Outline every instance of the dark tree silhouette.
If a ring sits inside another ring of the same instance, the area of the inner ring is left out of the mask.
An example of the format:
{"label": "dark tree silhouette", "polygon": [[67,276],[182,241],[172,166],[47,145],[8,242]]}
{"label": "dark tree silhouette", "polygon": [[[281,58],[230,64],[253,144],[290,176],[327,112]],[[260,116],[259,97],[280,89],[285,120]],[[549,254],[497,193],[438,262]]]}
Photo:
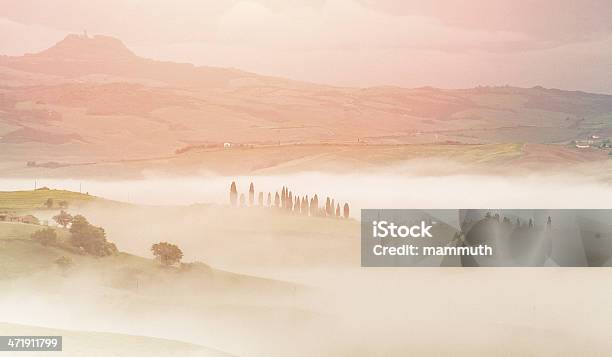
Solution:
{"label": "dark tree silhouette", "polygon": [[104,229],[103,228],[91,225],[84,216],[80,215],[74,216],[70,230],[71,236],[70,243],[74,246],[81,248],[86,252],[93,255],[101,257],[116,254],[118,251],[115,244],[107,241]]}
{"label": "dark tree silhouette", "polygon": [[344,214],[344,218],[347,219],[348,219],[349,215],[349,207],[348,203],[345,203],[343,209],[344,213],[342,214]]}
{"label": "dark tree silhouette", "polygon": [[183,253],[180,248],[176,245],[165,242],[161,242],[156,244],[152,245],[151,250],[154,256],[159,259],[162,264],[169,266],[178,263],[183,258]]}
{"label": "dark tree silhouette", "polygon": [[293,209],[294,213],[300,214],[301,210],[301,201],[299,197],[300,196],[296,196],[295,203]]}
{"label": "dark tree silhouette", "polygon": [[308,207],[309,212],[309,216],[314,216],[316,212],[315,211],[314,202],[314,198],[311,198],[309,204],[309,209]]}
{"label": "dark tree silhouette", "polygon": [[57,235],[54,229],[50,228],[45,228],[41,230],[39,230],[31,234],[31,238],[45,246],[56,243],[57,241]]}
{"label": "dark tree silhouette", "polygon": [[254,204],[254,200],[255,192],[253,183],[251,181],[249,188],[249,206],[253,206]]}
{"label": "dark tree silhouette", "polygon": [[45,202],[45,206],[48,208],[52,208],[54,203],[53,199],[52,198],[48,198]]}
{"label": "dark tree silhouette", "polygon": [[293,196],[291,191],[290,190],[288,195],[287,202],[287,210],[291,211],[293,208]]}
{"label": "dark tree silhouette", "polygon": [[237,200],[238,196],[235,182],[233,182],[231,183],[230,192],[230,205],[236,207],[237,203]]}
{"label": "dark tree silhouette", "polygon": [[301,211],[302,215],[304,215],[308,216],[309,212],[309,209],[308,196],[306,196],[302,198],[301,207]]}
{"label": "dark tree silhouette", "polygon": [[51,218],[59,225],[60,225],[65,228],[72,222],[73,218],[73,216],[63,210],[61,210],[59,214]]}
{"label": "dark tree silhouette", "polygon": [[281,208],[285,208],[286,204],[286,191],[284,185],[282,188],[281,195],[280,200],[281,198]]}
{"label": "dark tree silhouette", "polygon": [[325,210],[325,215],[327,216],[331,216],[331,212],[332,210],[331,205],[331,201],[329,197],[326,197]]}

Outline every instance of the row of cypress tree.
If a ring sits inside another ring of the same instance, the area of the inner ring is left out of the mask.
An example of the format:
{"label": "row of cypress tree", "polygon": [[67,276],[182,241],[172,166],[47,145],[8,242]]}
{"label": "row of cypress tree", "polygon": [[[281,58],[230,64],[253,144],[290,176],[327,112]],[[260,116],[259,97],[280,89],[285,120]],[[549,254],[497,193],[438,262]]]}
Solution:
{"label": "row of cypress tree", "polygon": [[254,183],[250,183],[248,194],[248,202],[244,193],[239,195],[234,181],[230,186],[229,198],[231,207],[263,207],[279,209],[291,213],[314,217],[349,218],[349,207],[348,203],[344,203],[341,211],[341,205],[332,198],[326,196],[325,205],[319,205],[319,196],[316,194],[311,198],[307,195],[301,197],[296,195],[294,196],[292,191],[287,187],[283,186],[281,191],[274,194],[274,200],[271,192],[267,192],[267,198],[264,202],[264,192],[259,192],[257,196],[257,204],[255,201],[255,194]]}

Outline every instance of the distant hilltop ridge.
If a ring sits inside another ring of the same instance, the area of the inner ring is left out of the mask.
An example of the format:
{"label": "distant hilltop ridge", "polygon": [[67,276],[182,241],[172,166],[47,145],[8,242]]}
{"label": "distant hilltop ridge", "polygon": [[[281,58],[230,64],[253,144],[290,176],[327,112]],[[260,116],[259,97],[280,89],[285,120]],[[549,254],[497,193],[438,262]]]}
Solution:
{"label": "distant hilltop ridge", "polygon": [[[118,38],[106,35],[76,34],[72,33],[49,48],[36,53],[29,53],[22,56],[12,56],[0,55],[0,66],[28,72],[49,74],[70,77],[77,77],[92,74],[105,74],[129,77],[140,77],[163,81],[177,85],[198,86],[210,87],[211,85],[224,87],[230,80],[241,79],[248,79],[250,84],[280,85],[295,88],[340,89],[349,87],[338,87],[263,75],[232,68],[216,67],[180,62],[155,60],[139,56],[132,51]],[[578,90],[571,91],[539,86],[528,88],[509,86],[478,86],[473,88],[455,89],[448,89],[426,86],[415,88],[408,88],[390,85],[382,85],[361,88],[357,87],[351,89],[375,93],[379,92],[384,94],[411,91],[427,93],[437,93],[465,91],[508,94],[507,92],[525,91],[535,93],[547,92],[551,93],[584,96],[594,96],[610,98],[610,95],[585,92]]]}
{"label": "distant hilltop ridge", "polygon": [[138,57],[119,39],[109,36],[101,35],[89,36],[86,34],[81,35],[75,34],[68,34],[64,39],[47,49],[35,54],[29,54],[26,56],[33,56],[57,58],[65,59],[70,58],[78,59],[79,58],[90,60],[97,59],[109,60],[116,59],[134,59]]}

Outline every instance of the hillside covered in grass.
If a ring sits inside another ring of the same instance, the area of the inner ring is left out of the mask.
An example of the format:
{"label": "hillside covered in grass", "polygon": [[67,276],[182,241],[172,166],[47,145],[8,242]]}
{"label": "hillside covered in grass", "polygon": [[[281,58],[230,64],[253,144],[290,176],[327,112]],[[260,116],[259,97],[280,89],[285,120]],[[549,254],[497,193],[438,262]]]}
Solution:
{"label": "hillside covered in grass", "polygon": [[63,190],[50,189],[46,188],[23,191],[0,191],[0,210],[26,210],[49,209],[58,209],[65,205],[68,207],[75,207],[82,206],[83,204],[101,200],[100,198],[87,194]]}

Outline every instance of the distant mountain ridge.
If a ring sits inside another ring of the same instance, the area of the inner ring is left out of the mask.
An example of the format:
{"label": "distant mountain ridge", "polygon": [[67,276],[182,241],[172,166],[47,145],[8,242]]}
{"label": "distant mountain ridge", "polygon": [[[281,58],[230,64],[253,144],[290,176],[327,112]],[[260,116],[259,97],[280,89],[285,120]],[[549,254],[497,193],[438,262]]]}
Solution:
{"label": "distant mountain ridge", "polygon": [[136,55],[119,40],[108,36],[68,35],[65,39],[43,52],[16,57],[0,56],[0,137],[1,159],[59,161],[58,157],[73,161],[87,161],[91,158],[117,159],[172,155],[181,148],[228,142],[250,145],[341,143],[382,144],[414,144],[427,143],[478,144],[501,143],[567,144],[574,140],[585,140],[590,137],[607,138],[612,136],[612,96],[540,88],[486,87],[454,90],[425,87],[412,89],[386,86],[366,88],[350,88],[321,85],[265,76],[234,69],[210,67],[145,59]]}

